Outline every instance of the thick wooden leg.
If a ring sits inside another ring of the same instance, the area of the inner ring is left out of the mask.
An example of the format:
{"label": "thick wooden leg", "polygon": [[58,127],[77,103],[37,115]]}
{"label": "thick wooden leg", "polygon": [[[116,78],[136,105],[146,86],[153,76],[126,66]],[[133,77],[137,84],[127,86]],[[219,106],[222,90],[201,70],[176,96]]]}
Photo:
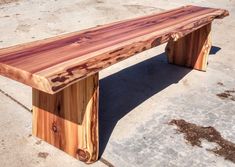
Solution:
{"label": "thick wooden leg", "polygon": [[98,159],[99,146],[98,125],[98,104],[99,78],[97,73],[80,81],[66,88],[57,94],[51,95],[35,89],[33,89],[33,135],[39,138],[64,151],[70,155],[78,159],[87,163],[92,163]]}
{"label": "thick wooden leg", "polygon": [[168,62],[173,64],[185,66],[193,68],[199,70],[206,71],[208,57],[211,46],[211,24],[207,24],[201,28],[181,38],[176,41],[170,40],[167,45],[166,48],[166,53],[168,57]]}

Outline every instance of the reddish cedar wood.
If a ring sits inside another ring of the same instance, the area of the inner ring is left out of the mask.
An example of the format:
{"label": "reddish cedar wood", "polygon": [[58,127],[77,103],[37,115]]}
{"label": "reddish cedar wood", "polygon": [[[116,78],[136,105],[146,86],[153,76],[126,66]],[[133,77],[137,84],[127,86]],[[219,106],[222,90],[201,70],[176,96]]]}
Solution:
{"label": "reddish cedar wood", "polygon": [[43,140],[65,152],[70,155],[78,159],[87,163],[91,163],[96,161],[98,159],[99,149],[98,116],[99,78],[98,74],[94,74],[72,85],[53,95],[40,91],[36,89],[33,89],[33,135]]}
{"label": "reddish cedar wood", "polygon": [[0,50],[0,74],[18,81],[45,92],[53,94],[78,81],[96,73],[109,66],[145,50],[167,42],[172,39],[176,40],[212,22],[213,19],[222,18],[228,15],[228,11],[221,9],[208,8],[195,6],[186,6],[158,14],[154,14],[147,16],[114,23],[85,30],[38,41],[1,49]]}
{"label": "reddish cedar wood", "polygon": [[211,23],[208,24],[175,41],[174,40],[170,40],[167,45],[165,50],[168,58],[168,62],[174,64],[184,66],[203,71],[206,71],[207,66],[208,62],[208,57],[211,47],[212,44],[211,39]]}

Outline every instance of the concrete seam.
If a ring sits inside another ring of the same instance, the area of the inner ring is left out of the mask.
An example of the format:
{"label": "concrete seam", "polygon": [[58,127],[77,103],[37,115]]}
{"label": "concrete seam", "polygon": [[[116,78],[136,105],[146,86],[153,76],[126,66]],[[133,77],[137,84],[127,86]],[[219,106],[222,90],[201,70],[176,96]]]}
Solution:
{"label": "concrete seam", "polygon": [[101,162],[107,166],[110,167],[116,167],[107,160],[101,157],[99,160]]}
{"label": "concrete seam", "polygon": [[[13,101],[19,105],[23,108],[30,112],[31,114],[32,112],[32,110],[27,107],[23,104],[10,95],[4,91],[0,89],[0,93],[1,93],[12,100]],[[114,165],[112,164],[107,160],[103,158],[100,158],[100,160],[98,160],[107,166],[110,167],[114,167]]]}
{"label": "concrete seam", "polygon": [[13,101],[19,105],[23,108],[30,112],[31,112],[31,109],[30,109],[21,103],[13,97],[12,96],[8,94],[4,91],[0,89],[0,93],[1,93],[12,100]]}

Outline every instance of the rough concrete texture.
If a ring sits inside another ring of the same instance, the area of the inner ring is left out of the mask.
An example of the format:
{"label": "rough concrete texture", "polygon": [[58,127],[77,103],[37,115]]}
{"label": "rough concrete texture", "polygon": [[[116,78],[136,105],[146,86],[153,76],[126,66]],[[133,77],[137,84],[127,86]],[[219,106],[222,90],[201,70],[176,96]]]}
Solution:
{"label": "rough concrete texture", "polygon": [[[176,133],[176,127],[166,124],[172,119],[182,119],[203,126],[212,126],[220,132],[225,139],[235,142],[235,101],[231,98],[221,98],[216,95],[225,91],[235,89],[235,54],[234,50],[235,42],[235,1],[190,0],[190,3],[185,0],[172,1],[154,0],[143,1],[139,0],[126,1],[122,0],[82,0],[72,1],[42,0],[38,1],[28,0],[23,0],[0,5],[0,48],[25,42],[32,41],[60,34],[78,30],[102,24],[161,11],[189,4],[193,4],[205,6],[224,8],[230,10],[230,16],[222,20],[213,21],[213,45],[209,60],[209,66],[207,72],[202,72],[167,64],[163,46],[149,50],[110,67],[101,72],[100,89],[100,122],[101,156],[116,167],[137,166],[143,167],[160,166],[235,166],[233,163],[206,150],[208,148],[213,148],[215,144],[202,141],[202,147],[193,147],[186,142],[182,134]],[[31,113],[0,92],[0,167],[15,167],[22,166],[26,167],[37,166],[87,166],[51,146],[31,136]],[[0,89],[29,108],[31,108],[31,88],[0,76]],[[108,166],[99,161],[91,166]],[[235,93],[230,93],[233,98]],[[38,157],[40,151],[42,156]]]}

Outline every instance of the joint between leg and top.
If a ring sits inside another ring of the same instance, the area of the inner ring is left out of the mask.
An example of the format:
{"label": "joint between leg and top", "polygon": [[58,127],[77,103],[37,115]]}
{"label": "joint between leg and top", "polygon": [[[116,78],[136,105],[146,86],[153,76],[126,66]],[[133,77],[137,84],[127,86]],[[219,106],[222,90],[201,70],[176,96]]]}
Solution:
{"label": "joint between leg and top", "polygon": [[168,58],[168,62],[172,64],[174,64],[184,66],[203,71],[206,71],[207,66],[208,62],[208,57],[211,47],[211,23],[210,23],[191,33],[181,38],[180,38],[176,41],[170,40],[167,45],[165,50]]}

